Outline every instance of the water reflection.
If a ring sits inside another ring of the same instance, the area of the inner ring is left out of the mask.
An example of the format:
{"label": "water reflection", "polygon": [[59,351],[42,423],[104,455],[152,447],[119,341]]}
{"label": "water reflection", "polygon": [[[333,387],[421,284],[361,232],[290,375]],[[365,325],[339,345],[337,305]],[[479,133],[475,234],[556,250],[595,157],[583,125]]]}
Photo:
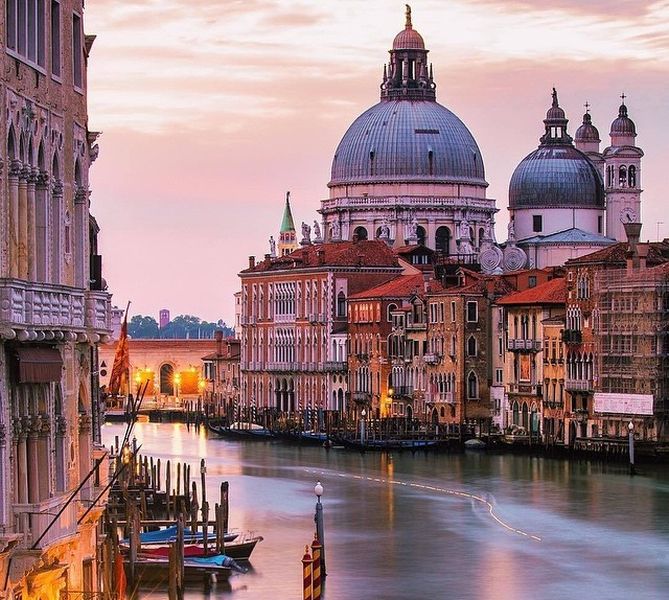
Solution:
{"label": "water reflection", "polygon": [[[147,454],[189,462],[192,475],[199,473],[199,458],[207,457],[207,493],[211,503],[218,500],[220,482],[230,481],[230,526],[257,530],[266,539],[255,551],[252,572],[206,589],[188,590],[187,600],[206,598],[271,598],[293,600],[301,597],[301,559],[305,545],[313,538],[314,480],[321,479],[326,490],[323,497],[328,566],[326,593],[328,599],[353,598],[409,599],[420,598],[563,598],[588,594],[597,598],[628,598],[632,589],[636,598],[662,598],[669,583],[669,520],[665,515],[669,492],[667,469],[647,469],[644,477],[628,478],[624,466],[571,463],[518,456],[396,454],[391,456],[287,446],[275,443],[242,443],[206,438],[206,433],[177,425],[137,424],[135,434]],[[541,537],[541,543],[506,530],[493,520],[484,501],[490,503],[502,522]],[[120,426],[105,426],[104,435],[108,445],[122,431]],[[164,590],[147,591],[143,598],[166,598]]]}

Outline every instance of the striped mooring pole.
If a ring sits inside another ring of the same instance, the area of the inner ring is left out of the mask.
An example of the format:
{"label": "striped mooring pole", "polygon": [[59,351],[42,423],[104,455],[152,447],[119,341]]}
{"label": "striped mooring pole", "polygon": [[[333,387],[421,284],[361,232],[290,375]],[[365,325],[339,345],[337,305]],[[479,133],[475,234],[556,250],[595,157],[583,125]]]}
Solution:
{"label": "striped mooring pole", "polygon": [[312,592],[313,590],[312,574],[313,560],[309,553],[309,546],[305,545],[305,553],[302,559],[303,571],[303,600],[313,600]]}
{"label": "striped mooring pole", "polygon": [[321,555],[322,547],[316,534],[311,545],[313,565],[313,570],[312,568],[313,575],[312,579],[313,583],[312,600],[320,600],[321,598],[322,587],[321,578]]}

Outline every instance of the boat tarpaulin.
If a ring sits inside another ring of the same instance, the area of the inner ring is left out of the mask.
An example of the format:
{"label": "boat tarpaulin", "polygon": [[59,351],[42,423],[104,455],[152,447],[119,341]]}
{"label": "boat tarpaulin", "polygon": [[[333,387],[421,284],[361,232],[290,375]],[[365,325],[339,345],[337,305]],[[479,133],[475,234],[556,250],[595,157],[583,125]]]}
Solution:
{"label": "boat tarpaulin", "polygon": [[41,346],[16,347],[16,354],[18,362],[18,375],[19,383],[42,383],[57,382],[61,380],[63,365],[63,361],[60,352],[55,347]]}

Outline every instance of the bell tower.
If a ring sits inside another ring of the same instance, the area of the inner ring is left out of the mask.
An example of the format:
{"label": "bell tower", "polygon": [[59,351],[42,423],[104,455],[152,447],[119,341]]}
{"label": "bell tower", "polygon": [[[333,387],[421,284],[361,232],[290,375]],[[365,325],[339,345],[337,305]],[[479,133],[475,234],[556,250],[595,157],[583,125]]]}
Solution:
{"label": "bell tower", "polygon": [[623,94],[618,116],[612,123],[610,133],[611,145],[603,151],[605,166],[606,217],[606,235],[619,241],[626,241],[624,223],[641,223],[641,159],[645,153],[635,144],[636,130],[634,122],[629,118],[624,94]]}
{"label": "bell tower", "polygon": [[278,250],[278,256],[284,256],[291,253],[298,248],[297,239],[290,203],[290,190],[286,194],[286,202],[279,235]]}

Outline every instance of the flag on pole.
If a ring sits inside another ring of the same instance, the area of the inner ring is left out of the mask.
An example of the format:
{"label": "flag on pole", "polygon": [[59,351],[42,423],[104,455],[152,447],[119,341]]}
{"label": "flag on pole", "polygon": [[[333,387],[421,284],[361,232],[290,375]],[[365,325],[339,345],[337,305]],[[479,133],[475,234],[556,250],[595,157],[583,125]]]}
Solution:
{"label": "flag on pole", "polygon": [[129,388],[129,353],[127,333],[127,320],[129,305],[128,303],[123,322],[119,339],[116,347],[115,356],[109,383],[109,391],[112,396],[128,394]]}

